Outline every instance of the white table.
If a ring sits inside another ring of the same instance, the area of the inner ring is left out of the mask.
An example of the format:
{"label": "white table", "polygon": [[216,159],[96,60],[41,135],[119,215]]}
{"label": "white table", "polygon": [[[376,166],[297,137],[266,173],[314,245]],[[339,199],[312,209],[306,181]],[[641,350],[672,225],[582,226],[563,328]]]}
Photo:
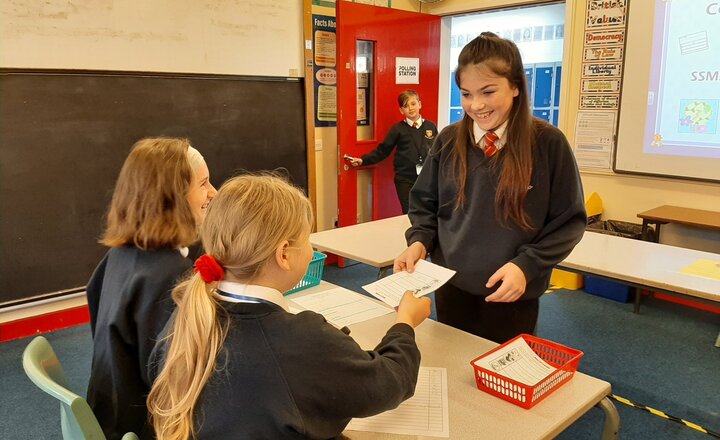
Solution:
{"label": "white table", "polygon": [[588,231],[570,255],[557,266],[563,269],[608,278],[639,287],[652,289],[674,294],[687,295],[711,301],[720,301],[720,280],[684,274],[680,270],[700,259],[720,260],[720,254],[711,253],[650,242],[630,239]]}
{"label": "white table", "polygon": [[[692,296],[703,301],[720,302],[720,280],[679,273],[681,269],[700,259],[720,260],[720,254],[706,252],[587,231],[572,253],[557,267],[570,271],[604,278],[642,289],[649,289],[671,294]],[[392,265],[393,261],[406,247],[404,233],[410,225],[408,217],[406,215],[311,234],[310,242],[318,249],[356,260],[382,269]],[[639,313],[641,295],[635,295],[635,312]],[[716,341],[716,346],[720,347],[720,333]]]}
{"label": "white table", "polygon": [[[720,261],[720,254],[706,252],[592,232],[586,232],[581,241],[572,252],[558,267],[570,271],[604,278],[642,289],[650,289],[676,295],[687,295],[707,301],[720,302],[720,280],[681,273],[680,270],[700,259]],[[640,302],[640,294],[635,294],[635,312],[639,314]],[[715,345],[720,348],[720,334],[717,335]]]}
{"label": "white table", "polygon": [[[479,390],[476,385],[471,360],[495,347],[495,343],[428,319],[416,329],[416,339],[422,355],[421,365],[428,367],[442,367],[447,369],[448,383],[449,423],[450,438],[454,440],[501,439],[511,440],[550,439],[556,436],[593,407],[597,405],[605,411],[605,418],[602,439],[615,439],[619,426],[619,417],[614,406],[607,397],[611,390],[610,384],[579,372],[568,382],[529,411]],[[350,326],[352,337],[365,349],[373,349],[396,319],[393,313]],[[345,435],[354,440],[373,439],[436,439],[436,437],[412,436],[353,431],[346,431]],[[318,286],[301,291],[288,297],[289,299],[334,288],[330,283],[323,282]]]}
{"label": "white table", "polygon": [[405,215],[393,217],[314,233],[310,235],[310,242],[314,248],[322,252],[329,252],[347,258],[361,262],[380,269],[380,277],[393,264],[394,260],[406,247],[404,233],[410,226],[409,218]]}

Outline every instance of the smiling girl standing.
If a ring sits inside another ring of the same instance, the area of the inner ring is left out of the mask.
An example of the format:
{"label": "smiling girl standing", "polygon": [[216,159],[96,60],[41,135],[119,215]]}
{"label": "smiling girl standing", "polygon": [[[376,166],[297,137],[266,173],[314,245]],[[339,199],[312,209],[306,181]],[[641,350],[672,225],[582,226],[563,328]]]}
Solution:
{"label": "smiling girl standing", "polygon": [[526,79],[520,54],[515,44],[485,31],[464,47],[459,56],[455,79],[461,93],[465,117],[441,132],[411,193],[409,215],[412,225],[406,233],[408,247],[395,261],[394,270],[412,272],[417,261],[431,253],[433,262],[457,271],[453,279],[436,292],[436,307],[439,321],[482,337],[502,343],[521,333],[534,333],[538,316],[539,298],[547,288],[552,268],[569,254],[582,237],[586,222],[581,183],[576,163],[568,142],[562,132],[545,122],[531,116]]}
{"label": "smiling girl standing", "polygon": [[94,272],[86,288],[93,338],[93,358],[87,396],[90,405],[108,439],[119,439],[128,431],[152,436],[152,430],[146,423],[148,416],[145,399],[151,385],[147,379],[147,362],[158,336],[174,309],[171,292],[175,284],[193,265],[187,257],[187,247],[198,240],[197,228],[203,220],[209,203],[217,192],[211,183],[208,168],[202,156],[186,139],[170,138],[147,138],[139,141],[134,145],[120,172],[107,216],[107,224],[101,243],[110,248]]}

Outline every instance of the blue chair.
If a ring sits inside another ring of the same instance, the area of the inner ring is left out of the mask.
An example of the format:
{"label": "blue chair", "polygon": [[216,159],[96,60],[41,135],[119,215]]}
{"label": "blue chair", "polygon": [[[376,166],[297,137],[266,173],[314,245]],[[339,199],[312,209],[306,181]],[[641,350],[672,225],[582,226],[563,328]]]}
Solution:
{"label": "blue chair", "polygon": [[[106,438],[92,410],[85,399],[73,393],[67,389],[67,383],[64,372],[59,360],[48,341],[41,335],[32,340],[23,352],[23,367],[29,379],[42,390],[60,401],[62,434],[65,440],[91,439],[103,440]],[[126,433],[121,440],[138,440],[138,436],[133,433]]]}

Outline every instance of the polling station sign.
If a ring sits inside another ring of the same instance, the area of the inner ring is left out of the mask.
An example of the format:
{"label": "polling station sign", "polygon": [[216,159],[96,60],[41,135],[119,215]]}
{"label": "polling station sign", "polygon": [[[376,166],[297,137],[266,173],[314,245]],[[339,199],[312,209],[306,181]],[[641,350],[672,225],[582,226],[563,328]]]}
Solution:
{"label": "polling station sign", "polygon": [[396,84],[419,84],[419,58],[410,58],[396,57]]}

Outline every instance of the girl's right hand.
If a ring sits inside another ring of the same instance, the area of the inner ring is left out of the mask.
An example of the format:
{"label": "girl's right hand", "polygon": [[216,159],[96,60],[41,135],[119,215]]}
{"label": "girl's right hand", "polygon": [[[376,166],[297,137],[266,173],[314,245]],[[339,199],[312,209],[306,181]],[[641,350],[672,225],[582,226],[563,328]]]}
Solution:
{"label": "girl's right hand", "polygon": [[430,316],[431,310],[431,300],[424,296],[420,298],[416,298],[413,293],[413,292],[409,290],[405,292],[397,309],[397,314],[396,323],[405,323],[414,328],[421,324],[424,320]]}
{"label": "girl's right hand", "polygon": [[425,259],[427,255],[427,252],[424,246],[421,242],[413,242],[403,253],[394,260],[393,271],[394,273],[399,272],[404,270],[411,274],[414,270],[415,264],[421,259]]}
{"label": "girl's right hand", "polygon": [[361,158],[349,157],[348,159],[353,167],[358,167],[362,165],[363,161]]}

